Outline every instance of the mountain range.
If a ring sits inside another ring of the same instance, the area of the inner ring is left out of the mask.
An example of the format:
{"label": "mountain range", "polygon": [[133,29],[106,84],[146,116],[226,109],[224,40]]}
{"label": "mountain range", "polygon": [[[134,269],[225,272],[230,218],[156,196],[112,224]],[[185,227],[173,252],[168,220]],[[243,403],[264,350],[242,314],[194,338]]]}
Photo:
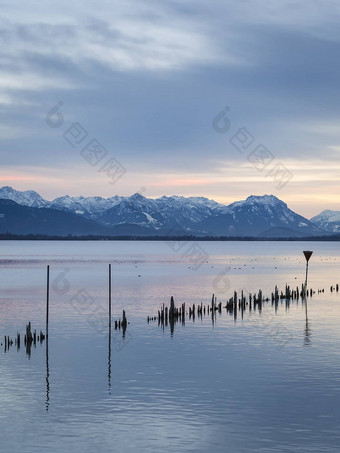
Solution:
{"label": "mountain range", "polygon": [[46,200],[34,191],[18,191],[5,185],[0,190],[0,233],[25,234],[41,234],[67,236],[94,235],[117,236],[177,236],[190,235],[202,237],[209,236],[295,237],[318,236],[340,232],[340,211],[325,211],[309,220],[289,209],[286,203],[272,195],[250,196],[245,200],[235,202],[227,206],[202,197],[165,196],[155,199],[149,199],[137,193],[128,197],[114,196],[109,198],[95,197],[71,197],[67,195],[50,201]]}

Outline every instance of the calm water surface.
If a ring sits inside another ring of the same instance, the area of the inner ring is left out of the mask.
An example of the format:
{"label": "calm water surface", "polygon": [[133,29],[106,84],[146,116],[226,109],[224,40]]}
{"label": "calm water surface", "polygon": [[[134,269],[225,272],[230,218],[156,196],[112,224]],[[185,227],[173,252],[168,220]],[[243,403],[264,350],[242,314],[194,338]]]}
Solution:
{"label": "calm water surface", "polygon": [[[168,244],[161,242],[2,242],[0,246],[0,334],[14,337],[17,331],[24,332],[26,323],[31,320],[33,328],[45,330],[46,265],[51,264],[50,316],[48,358],[45,343],[32,349],[30,358],[23,347],[18,351],[14,345],[5,353],[3,344],[0,351],[0,424],[1,452],[157,452],[161,451],[198,452],[340,452],[340,293],[330,292],[330,286],[340,282],[340,252],[338,243],[258,242],[200,242],[201,266],[191,255],[190,244]],[[173,295],[177,304],[209,303],[213,292],[222,303],[236,290],[253,293],[261,288],[267,297],[277,284],[282,290],[286,283],[294,287],[304,282],[305,266],[302,250],[315,250],[310,265],[309,283],[314,290],[325,288],[325,293],[316,294],[305,303],[281,301],[276,308],[270,302],[260,311],[239,313],[236,319],[224,310],[214,320],[209,316],[176,325],[172,336],[169,327],[162,328],[156,323],[147,324],[146,317],[157,314],[157,309]],[[107,325],[108,287],[108,263],[112,263],[113,319],[118,319],[125,309],[129,323],[124,339],[121,332],[113,330],[110,345]]]}

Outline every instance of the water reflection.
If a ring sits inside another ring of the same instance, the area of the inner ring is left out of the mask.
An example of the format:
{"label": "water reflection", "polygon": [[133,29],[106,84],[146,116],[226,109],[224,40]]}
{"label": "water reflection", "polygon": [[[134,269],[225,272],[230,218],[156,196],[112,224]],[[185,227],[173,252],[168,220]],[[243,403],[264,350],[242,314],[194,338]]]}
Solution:
{"label": "water reflection", "polygon": [[49,375],[50,377],[49,368],[49,357],[48,340],[48,336],[46,339],[46,354],[45,358],[46,366],[46,404],[45,402],[46,412],[47,410],[48,412],[50,403],[49,404],[50,399],[50,395],[49,397],[50,392],[50,388]]}
{"label": "water reflection", "polygon": [[308,304],[307,299],[304,300],[305,306],[305,327],[304,344],[305,346],[309,346],[311,343],[311,329],[308,317]]}
{"label": "water reflection", "polygon": [[[40,344],[41,346],[45,339],[45,335],[40,330],[40,335],[37,335],[36,329],[32,334],[31,326],[30,321],[26,326],[26,333],[24,336],[24,342],[26,355],[30,360],[32,352],[32,346],[36,350],[37,344]],[[21,347],[21,334],[18,332],[14,340],[5,334],[4,339],[4,353],[8,353],[13,345],[16,346],[16,351],[19,352]],[[1,345],[2,347],[2,342]]]}
{"label": "water reflection", "polygon": [[111,321],[109,324],[109,328],[108,345],[108,392],[110,396],[111,394]]}
{"label": "water reflection", "polygon": [[[288,287],[288,291],[285,296],[282,292],[280,296],[276,297],[274,293],[269,297],[264,298],[261,291],[257,294],[245,296],[242,291],[242,297],[238,299],[236,290],[233,297],[227,301],[226,305],[222,307],[222,302],[217,303],[217,299],[213,294],[211,304],[203,305],[203,304],[188,306],[184,303],[180,306],[176,307],[172,296],[169,308],[163,303],[158,312],[158,316],[147,316],[148,325],[153,321],[157,321],[163,332],[169,327],[171,337],[174,337],[175,325],[178,324],[185,325],[186,321],[191,321],[193,325],[197,318],[202,320],[207,317],[211,319],[212,327],[217,323],[217,315],[222,316],[224,312],[233,317],[235,325],[240,313],[243,322],[247,313],[252,321],[259,320],[257,324],[263,331],[267,331],[269,336],[280,336],[288,338],[292,338],[291,334],[266,307],[271,307],[277,316],[279,307],[283,305],[288,313],[292,304],[299,305],[299,297],[303,294],[295,291],[290,292]],[[302,305],[305,305],[305,330],[306,344],[310,343],[311,332],[308,318],[307,305],[307,298],[302,295]],[[256,313],[259,315],[255,318]]]}
{"label": "water reflection", "polygon": [[[127,310],[131,326],[108,330],[105,316],[107,337],[88,328],[87,317],[71,311],[68,298],[51,299],[53,332],[62,332],[55,341],[51,336],[51,355],[47,343],[40,348],[32,343],[27,356],[22,334],[20,355],[14,346],[0,356],[0,419],[2,427],[1,446],[3,451],[24,451],[28,453],[71,451],[75,453],[86,451],[170,451],[226,452],[226,444],[233,453],[292,451],[298,453],[339,452],[340,399],[339,330],[340,309],[338,294],[321,294],[315,302],[310,297],[304,306],[295,301],[278,300],[225,309],[226,295],[220,296],[223,301],[222,311],[210,309],[214,271],[210,267],[192,274],[184,274],[181,264],[143,265],[138,279],[133,266],[118,270],[116,311]],[[1,309],[1,329],[15,336],[18,321],[44,322],[44,292],[39,290],[41,269],[29,264],[22,269],[23,278],[10,281],[2,292]],[[266,262],[264,268],[257,264],[255,270],[235,272],[233,283],[235,287],[248,287],[253,291],[261,286],[268,295],[272,284],[284,285],[298,274],[293,262],[282,270],[270,270]],[[191,301],[191,315],[164,320],[165,336],[157,325],[157,314],[154,324],[145,322],[147,315],[156,312],[165,294],[174,294],[176,302]],[[78,267],[72,285],[93,291],[99,302],[106,300],[106,266],[99,272],[92,263],[86,267]],[[338,276],[338,263],[333,263],[337,273],[320,270],[315,276],[322,287],[328,288]],[[284,327],[290,331],[289,347],[279,349],[274,347],[275,338],[284,343]],[[257,244],[236,244],[235,253],[242,253]],[[199,311],[192,303],[200,304],[203,299],[210,305]],[[19,271],[2,269],[9,276]],[[223,250],[229,253],[230,245],[223,243]],[[253,252],[262,256],[262,245]],[[287,244],[282,244],[282,250],[287,254]],[[97,251],[100,245],[96,242],[92,249]],[[31,285],[31,276],[38,278]],[[82,254],[86,245],[80,244]]]}

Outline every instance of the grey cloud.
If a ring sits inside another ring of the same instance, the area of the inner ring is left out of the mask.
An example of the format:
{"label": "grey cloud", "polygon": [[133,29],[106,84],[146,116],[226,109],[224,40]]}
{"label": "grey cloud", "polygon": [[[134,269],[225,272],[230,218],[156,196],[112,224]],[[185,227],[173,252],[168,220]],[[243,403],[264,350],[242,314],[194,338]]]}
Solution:
{"label": "grey cloud", "polygon": [[[113,11],[106,17],[95,14],[91,17],[89,3],[85,2],[81,15],[73,17],[75,24],[57,22],[51,17],[51,24],[26,22],[19,14],[18,23],[6,24],[0,36],[4,44],[1,51],[2,69],[20,76],[24,86],[9,91],[17,97],[17,104],[0,106],[0,123],[18,131],[17,136],[1,140],[3,164],[36,164],[64,166],[66,160],[72,166],[79,158],[78,153],[71,153],[60,132],[49,130],[44,122],[44,114],[59,100],[63,101],[66,122],[79,121],[112,152],[132,165],[139,162],[141,166],[165,167],[185,172],[218,169],[219,162],[230,159],[242,162],[244,158],[235,154],[226,137],[218,136],[211,128],[212,118],[226,105],[231,106],[232,131],[244,125],[253,133],[257,141],[264,144],[282,159],[293,157],[312,159],[316,157],[337,159],[337,152],[325,151],[337,142],[338,136],[305,129],[308,124],[334,123],[340,115],[338,97],[340,33],[333,28],[338,11],[331,16],[333,2],[314,2],[292,9],[287,2],[277,2],[277,10],[268,8],[265,2],[226,2],[214,1],[208,8],[206,2],[167,2],[163,4],[148,2],[145,10],[135,12],[130,1],[131,9],[116,12],[136,33],[124,31],[116,26]],[[174,26],[186,27],[184,37],[193,38],[200,32],[202,46],[197,48],[194,43],[177,42],[175,34],[163,38],[160,47],[156,35],[137,33],[152,23],[158,33],[165,25],[167,30]],[[29,90],[29,74],[34,74],[46,81],[55,78],[57,85]],[[129,58],[122,65],[114,62],[119,60],[119,51]],[[90,44],[98,44],[98,51],[87,51]],[[11,49],[16,52],[16,59],[8,60]],[[63,81],[69,81],[71,89],[63,89]],[[31,102],[31,106],[20,106],[20,100]],[[319,15],[312,13],[319,7]],[[27,75],[27,88],[23,83]],[[171,61],[166,65],[167,55]]]}

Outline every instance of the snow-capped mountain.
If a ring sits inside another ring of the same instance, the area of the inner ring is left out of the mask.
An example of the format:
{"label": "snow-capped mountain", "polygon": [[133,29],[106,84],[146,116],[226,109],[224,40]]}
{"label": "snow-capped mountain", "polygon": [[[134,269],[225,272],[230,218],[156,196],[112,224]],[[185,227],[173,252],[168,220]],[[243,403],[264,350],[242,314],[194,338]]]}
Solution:
{"label": "snow-capped mountain", "polygon": [[81,196],[77,197],[71,197],[67,195],[65,196],[56,198],[52,202],[48,202],[46,206],[56,209],[63,210],[77,214],[92,219],[96,219],[106,211],[114,206],[119,203],[122,197],[116,196],[106,199],[101,197],[85,197]]}
{"label": "snow-capped mountain", "polygon": [[24,206],[35,207],[41,208],[46,206],[49,203],[41,197],[37,192],[31,190],[27,191],[18,191],[9,186],[5,186],[0,189],[0,199],[5,199],[14,201],[20,205]]}
{"label": "snow-capped mountain", "polygon": [[112,208],[104,212],[97,220],[106,225],[115,225],[125,223],[136,223],[141,226],[150,228],[156,231],[160,234],[206,234],[197,226],[205,220],[216,215],[229,212],[229,208],[212,200],[201,197],[190,197],[186,198],[181,196],[163,197],[156,199],[149,199],[139,194],[134,194],[133,196],[124,198]]}
{"label": "snow-capped mountain", "polygon": [[203,197],[190,197],[186,198],[182,196],[176,196],[168,197],[164,196],[155,200],[157,204],[158,209],[166,220],[168,224],[177,224],[189,232],[192,228],[196,229],[196,225],[210,217],[228,211],[228,207]]}
{"label": "snow-capped mountain", "polygon": [[190,197],[186,198],[181,196],[163,197],[156,199],[149,199],[137,193],[129,197],[123,197],[115,196],[107,199],[99,197],[75,197],[65,196],[57,198],[51,202],[47,202],[46,206],[78,214],[88,218],[94,219],[106,225],[116,225],[128,222],[136,223],[143,226],[158,230],[164,227],[176,227],[190,231],[193,224],[201,221],[216,213],[226,211],[227,207],[212,200],[201,197]]}
{"label": "snow-capped mountain", "polygon": [[137,193],[129,197],[123,198],[111,208],[105,211],[102,215],[98,217],[98,221],[106,225],[115,225],[127,223],[136,224],[156,230],[158,230],[165,224],[165,219],[158,209],[156,200],[148,199]]}
{"label": "snow-capped mountain", "polygon": [[318,215],[310,219],[312,223],[313,223],[320,228],[325,230],[331,233],[340,233],[340,211],[325,210]]}
{"label": "snow-capped mountain", "polygon": [[305,218],[297,214],[288,208],[287,204],[272,195],[265,195],[263,196],[250,196],[246,200],[235,202],[228,206],[228,211],[225,213],[221,213],[216,216],[212,216],[198,225],[203,231],[211,232],[216,235],[249,236],[258,236],[277,237],[281,235],[295,237],[322,234],[322,231]]}
{"label": "snow-capped mountain", "polygon": [[47,207],[74,213],[89,218],[95,219],[120,201],[124,197],[114,196],[110,198],[94,197],[85,197],[81,196],[77,197],[63,196],[50,201],[44,199],[36,192],[31,190],[27,191],[19,191],[7,186],[0,188],[0,199],[8,199],[14,201],[20,205],[32,207]]}
{"label": "snow-capped mountain", "polygon": [[295,237],[326,234],[323,228],[290,210],[286,204],[273,195],[255,196],[250,196],[246,200],[235,202],[228,206],[216,202],[202,197],[163,196],[157,199],[149,199],[137,193],[129,197],[114,196],[106,199],[99,197],[77,197],[63,196],[51,201],[44,200],[40,195],[32,191],[20,192],[8,187],[3,187],[0,191],[0,198],[14,201],[23,206],[42,208],[67,212],[82,218],[88,219],[110,231],[121,234],[150,235],[166,235],[235,236]]}

